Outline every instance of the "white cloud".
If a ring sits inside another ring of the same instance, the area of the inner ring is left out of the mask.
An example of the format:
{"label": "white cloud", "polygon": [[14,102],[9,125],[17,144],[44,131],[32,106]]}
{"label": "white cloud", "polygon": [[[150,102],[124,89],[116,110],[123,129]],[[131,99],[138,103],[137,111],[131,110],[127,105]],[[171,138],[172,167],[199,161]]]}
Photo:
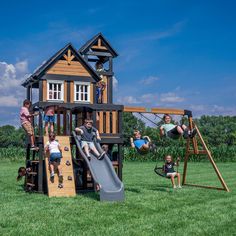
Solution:
{"label": "white cloud", "polygon": [[24,80],[27,75],[28,69],[28,63],[25,59],[24,61],[17,62],[15,65],[6,63],[7,62],[0,62],[0,107],[17,107],[23,101],[21,101],[24,97],[24,90],[22,86],[21,87],[21,82]]}
{"label": "white cloud", "polygon": [[3,107],[17,107],[19,104],[19,102],[17,98],[12,95],[8,96],[0,96],[0,106]]}
{"label": "white cloud", "polygon": [[159,95],[150,93],[148,94],[143,94],[140,99],[142,103],[150,104],[156,102],[156,101],[158,97],[158,96]]}
{"label": "white cloud", "polygon": [[137,104],[141,103],[138,99],[132,96],[125,96],[117,99],[118,103],[125,104]]}
{"label": "white cloud", "polygon": [[155,76],[148,76],[148,77],[140,81],[140,84],[147,85],[153,84],[155,82],[159,80],[159,77]]}
{"label": "white cloud", "polygon": [[172,92],[167,92],[169,93],[164,93],[160,95],[160,101],[163,102],[172,103],[176,103],[183,102],[185,99]]}
{"label": "white cloud", "polygon": [[153,41],[162,39],[171,37],[182,31],[184,27],[185,26],[187,21],[185,19],[174,24],[169,28],[168,29],[156,32],[152,32],[148,34],[147,33],[143,36],[137,37],[131,41]]}

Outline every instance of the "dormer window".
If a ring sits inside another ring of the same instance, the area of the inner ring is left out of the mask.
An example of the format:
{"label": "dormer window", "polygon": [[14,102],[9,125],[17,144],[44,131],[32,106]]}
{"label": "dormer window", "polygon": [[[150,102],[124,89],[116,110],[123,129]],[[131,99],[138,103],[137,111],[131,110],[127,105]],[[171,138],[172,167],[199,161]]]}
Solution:
{"label": "dormer window", "polygon": [[57,81],[53,80],[51,81],[47,81],[47,100],[52,101],[63,101],[64,95],[64,81]]}
{"label": "dormer window", "polygon": [[74,89],[74,95],[75,93],[74,97],[76,102],[90,102],[90,83],[86,82],[75,82]]}

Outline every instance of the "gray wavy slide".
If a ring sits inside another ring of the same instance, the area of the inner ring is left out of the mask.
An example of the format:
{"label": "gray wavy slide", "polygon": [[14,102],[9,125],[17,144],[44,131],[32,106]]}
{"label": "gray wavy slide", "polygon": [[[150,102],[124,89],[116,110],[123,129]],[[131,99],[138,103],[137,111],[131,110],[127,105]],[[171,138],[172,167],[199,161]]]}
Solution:
{"label": "gray wavy slide", "polygon": [[[116,173],[108,156],[104,154],[104,158],[102,160],[98,160],[91,152],[91,160],[89,161],[82,148],[80,143],[79,136],[78,137],[74,131],[72,133],[76,143],[76,145],[78,149],[80,154],[84,159],[85,160],[92,175],[93,179],[95,183],[100,185],[100,190],[99,192],[101,201],[124,201],[124,186],[123,184],[118,177]],[[100,153],[103,151],[99,143],[95,140],[94,142],[95,146],[99,152]]]}

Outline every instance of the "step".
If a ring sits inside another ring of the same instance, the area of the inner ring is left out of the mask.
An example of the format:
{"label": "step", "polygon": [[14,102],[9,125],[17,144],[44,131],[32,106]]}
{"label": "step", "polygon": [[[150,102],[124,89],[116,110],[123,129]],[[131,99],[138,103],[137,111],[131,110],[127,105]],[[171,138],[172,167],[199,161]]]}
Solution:
{"label": "step", "polygon": [[26,174],[31,175],[37,175],[39,173],[35,172],[29,172]]}
{"label": "step", "polygon": [[25,183],[29,186],[33,186],[32,187],[36,185],[31,183]]}

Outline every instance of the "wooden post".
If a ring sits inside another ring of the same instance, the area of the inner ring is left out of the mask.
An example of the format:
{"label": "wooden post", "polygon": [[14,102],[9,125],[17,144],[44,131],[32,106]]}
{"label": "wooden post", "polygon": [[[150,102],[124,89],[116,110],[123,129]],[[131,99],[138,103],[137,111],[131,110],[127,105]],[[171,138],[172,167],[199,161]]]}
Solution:
{"label": "wooden post", "polygon": [[211,154],[204,141],[197,126],[195,124],[195,128],[197,131],[197,133],[203,146],[207,153],[208,158],[210,161],[220,181],[222,185],[225,190],[225,191],[229,192],[229,189],[222,176],[213,159]]}
{"label": "wooden post", "polygon": [[63,135],[66,135],[66,131],[67,129],[66,130],[67,126],[67,121],[66,123],[67,119],[67,113],[65,109],[63,111]]}
{"label": "wooden post", "polygon": [[57,135],[60,135],[61,131],[60,133],[60,121],[61,123],[60,118],[60,109],[57,109]]}
{"label": "wooden post", "polygon": [[[194,149],[195,154],[198,154],[198,147],[196,137],[192,138],[193,149]],[[192,117],[190,117],[188,118],[189,122],[189,126],[190,130],[194,130],[192,129],[194,128],[193,121]]]}
{"label": "wooden post", "polygon": [[39,133],[39,141],[40,139],[39,148],[39,158],[38,175],[38,192],[43,193],[43,165],[44,155],[44,151],[43,142],[42,144],[44,130],[43,129],[43,121],[42,116],[43,110],[41,107],[39,110],[39,127],[38,125]]}
{"label": "wooden post", "polygon": [[123,152],[122,145],[120,144],[118,144],[118,176],[122,182],[122,168],[123,156]]}
{"label": "wooden post", "polygon": [[187,170],[187,164],[189,156],[190,142],[189,138],[188,140],[187,138],[186,151],[184,161],[184,166],[183,173],[182,184],[183,186],[186,182]]}

